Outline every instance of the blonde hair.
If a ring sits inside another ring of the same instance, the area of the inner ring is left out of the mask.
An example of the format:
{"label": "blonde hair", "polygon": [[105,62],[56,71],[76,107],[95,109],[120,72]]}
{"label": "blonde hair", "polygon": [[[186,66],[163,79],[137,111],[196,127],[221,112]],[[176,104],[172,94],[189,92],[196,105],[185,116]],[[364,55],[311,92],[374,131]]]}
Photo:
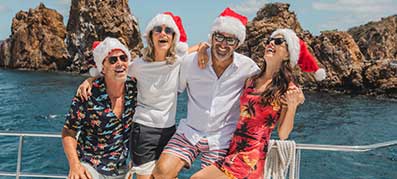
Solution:
{"label": "blonde hair", "polygon": [[[147,47],[145,47],[142,51],[143,56],[143,60],[147,62],[154,62],[155,60],[155,51],[152,36],[152,31],[150,31],[149,35],[146,39],[147,43]],[[167,52],[166,57],[166,64],[173,64],[176,60],[176,42],[175,33],[173,36],[173,41],[171,44],[171,46]]]}

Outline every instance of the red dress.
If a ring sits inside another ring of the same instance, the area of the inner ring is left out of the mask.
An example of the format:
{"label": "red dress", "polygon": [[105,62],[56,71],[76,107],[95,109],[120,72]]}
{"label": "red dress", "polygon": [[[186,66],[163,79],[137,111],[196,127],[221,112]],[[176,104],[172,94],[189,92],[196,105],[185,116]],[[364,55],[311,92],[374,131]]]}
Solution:
{"label": "red dress", "polygon": [[272,132],[279,118],[281,111],[281,105],[280,101],[273,101],[270,105],[266,105],[261,102],[261,97],[254,87],[252,80],[249,80],[240,99],[240,118],[238,122],[236,130],[232,138],[228,154],[223,161],[220,161],[214,164],[230,178],[245,179],[259,179],[264,177],[264,163],[265,161],[268,143]]}

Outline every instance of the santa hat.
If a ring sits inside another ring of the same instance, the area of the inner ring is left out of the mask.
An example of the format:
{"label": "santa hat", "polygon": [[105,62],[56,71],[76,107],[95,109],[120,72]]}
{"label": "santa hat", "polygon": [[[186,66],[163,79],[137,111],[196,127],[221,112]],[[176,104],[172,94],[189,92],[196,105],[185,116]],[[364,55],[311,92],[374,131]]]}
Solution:
{"label": "santa hat", "polygon": [[181,18],[179,16],[175,16],[173,13],[169,12],[164,12],[164,13],[156,15],[149,23],[146,27],[144,34],[144,37],[147,39],[151,38],[149,37],[150,31],[152,31],[155,26],[159,26],[164,25],[173,29],[175,33],[175,39],[179,39],[179,43],[178,41],[176,45],[177,54],[180,55],[187,53],[188,47],[187,40],[187,36],[183,26]]}
{"label": "santa hat", "polygon": [[236,36],[239,40],[239,42],[238,46],[240,46],[244,41],[246,37],[246,31],[247,17],[244,16],[237,13],[231,9],[230,8],[226,8],[215,20],[213,23],[211,30],[210,37],[210,41],[212,37],[214,32],[222,32],[232,34]]}
{"label": "santa hat", "polygon": [[97,67],[94,67],[90,68],[89,73],[91,76],[96,77],[100,76],[101,74],[104,59],[112,52],[116,50],[120,50],[125,54],[127,55],[129,63],[130,61],[131,63],[131,56],[127,47],[122,44],[118,39],[109,37],[107,37],[102,41],[95,41],[93,44],[93,54],[95,65]]}
{"label": "santa hat", "polygon": [[295,32],[290,29],[278,29],[272,33],[270,37],[273,37],[279,34],[283,35],[287,43],[290,56],[290,64],[293,68],[297,63],[303,72],[314,72],[316,80],[319,81],[325,79],[326,75],[325,71],[323,68],[319,68],[319,67],[315,58],[309,51],[304,41],[298,38]]}

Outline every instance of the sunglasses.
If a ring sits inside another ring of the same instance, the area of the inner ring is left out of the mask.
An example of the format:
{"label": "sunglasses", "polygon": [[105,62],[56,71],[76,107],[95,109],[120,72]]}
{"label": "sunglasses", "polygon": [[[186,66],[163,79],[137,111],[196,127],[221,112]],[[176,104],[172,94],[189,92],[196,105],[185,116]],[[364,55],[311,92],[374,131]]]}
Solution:
{"label": "sunglasses", "polygon": [[125,55],[122,55],[118,56],[112,56],[108,57],[108,59],[109,63],[113,65],[114,64],[120,59],[120,61],[125,62],[129,61],[128,60],[128,57]]}
{"label": "sunglasses", "polygon": [[287,41],[283,38],[269,38],[266,42],[266,44],[270,44],[271,40],[272,42],[273,40],[275,45],[280,45],[285,42]]}
{"label": "sunglasses", "polygon": [[163,30],[163,27],[161,26],[154,26],[152,31],[156,33],[160,33],[164,30],[164,31],[167,35],[171,35],[175,33],[173,29],[169,27],[165,27]]}
{"label": "sunglasses", "polygon": [[227,45],[232,46],[236,45],[239,41],[237,38],[231,37],[227,37],[219,33],[215,33],[214,36],[214,38],[216,41],[221,43],[226,40]]}

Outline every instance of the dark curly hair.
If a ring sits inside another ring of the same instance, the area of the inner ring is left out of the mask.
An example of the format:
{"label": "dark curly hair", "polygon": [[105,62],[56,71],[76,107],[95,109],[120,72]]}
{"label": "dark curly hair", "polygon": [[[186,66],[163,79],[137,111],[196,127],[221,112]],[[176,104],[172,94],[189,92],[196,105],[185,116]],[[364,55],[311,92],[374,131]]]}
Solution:
{"label": "dark curly hair", "polygon": [[[291,82],[295,83],[296,79],[293,75],[293,69],[290,65],[289,60],[284,60],[282,63],[279,71],[273,74],[271,83],[261,95],[262,97],[262,103],[268,105],[272,103],[274,101],[280,99],[280,98],[288,89],[290,82]],[[266,63],[264,63],[262,67],[261,71],[259,74],[254,76],[253,78],[254,86],[255,84],[256,79],[257,79],[265,73],[266,69]]]}

